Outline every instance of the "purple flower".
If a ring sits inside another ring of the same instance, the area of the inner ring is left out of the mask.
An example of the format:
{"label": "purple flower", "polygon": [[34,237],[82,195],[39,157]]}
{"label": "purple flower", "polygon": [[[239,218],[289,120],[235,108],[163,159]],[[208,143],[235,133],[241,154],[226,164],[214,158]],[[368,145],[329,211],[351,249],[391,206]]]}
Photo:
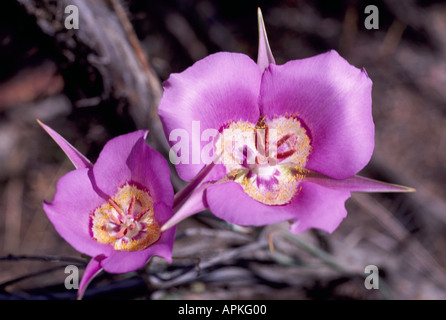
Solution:
{"label": "purple flower", "polygon": [[170,180],[170,171],[165,159],[145,142],[147,131],[137,131],[114,138],[105,145],[94,165],[64,139],[49,127],[39,122],[42,126],[59,145],[73,163],[77,169],[66,174],[59,180],[53,202],[44,202],[45,212],[59,234],[79,252],[93,257],[87,267],[79,287],[79,297],[81,297],[90,280],[102,269],[111,273],[123,273],[135,270],[143,266],[154,254],[162,257],[170,262],[175,233],[175,229],[161,232],[160,227],[172,216],[173,190]]}
{"label": "purple flower", "polygon": [[[194,180],[195,190],[177,201],[187,200],[172,219],[161,229],[164,230],[197,211],[208,208],[217,216],[231,223],[242,225],[259,226],[288,220],[292,222],[291,231],[302,232],[312,227],[333,232],[347,214],[344,204],[353,192],[389,192],[414,191],[412,189],[360,177],[355,175],[368,164],[374,150],[374,125],[372,117],[372,82],[365,71],[352,66],[335,51],[300,60],[289,61],[283,65],[276,65],[270,50],[262,18],[259,11],[259,51],[257,64],[244,54],[224,52],[213,54],[197,62],[182,73],[171,75],[164,85],[164,94],[159,107],[159,112],[167,138],[175,130],[182,129],[192,137],[188,147],[194,151],[194,137],[201,137],[206,131],[213,130],[219,133],[214,140],[214,149],[215,163],[195,162],[179,163],[175,166],[179,175],[185,181]],[[209,141],[202,138],[199,150],[205,149]],[[192,122],[199,123],[200,132],[194,132]]]}

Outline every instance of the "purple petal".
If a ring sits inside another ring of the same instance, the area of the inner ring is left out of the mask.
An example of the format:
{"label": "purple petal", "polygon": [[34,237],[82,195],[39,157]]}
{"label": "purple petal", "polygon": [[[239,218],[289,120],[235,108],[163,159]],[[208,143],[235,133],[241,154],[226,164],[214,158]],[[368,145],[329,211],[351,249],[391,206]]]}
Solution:
{"label": "purple petal", "polygon": [[264,70],[271,64],[275,64],[275,61],[271,51],[262,14],[260,7],[258,9],[258,16],[259,38],[259,42],[258,53],[257,64],[263,74]]}
{"label": "purple petal", "polygon": [[[138,269],[145,265],[152,256],[155,255],[159,256],[165,259],[170,263],[172,259],[172,251],[176,228],[174,227],[161,233],[161,235],[157,242],[156,242],[144,250],[131,252],[125,251],[114,251],[108,258],[104,259],[101,264],[105,271],[112,273],[124,273],[133,271]],[[160,203],[154,206],[156,217],[162,216],[164,218],[172,214],[172,208]]]}
{"label": "purple petal", "polygon": [[197,188],[193,190],[193,191],[188,197],[186,201],[182,203],[177,212],[163,225],[161,230],[166,230],[177,224],[181,221],[190,216],[194,214],[204,210],[207,208],[204,197],[204,193],[208,184],[206,183]]}
{"label": "purple petal", "polygon": [[207,165],[195,176],[195,178],[176,194],[175,195],[174,204],[173,208],[175,209],[185,201],[203,182],[215,167],[215,163],[211,163]]}
{"label": "purple petal", "polygon": [[353,192],[414,192],[415,189],[408,187],[383,182],[359,176],[355,176],[345,179],[340,180],[331,178],[317,173],[310,173],[305,177],[305,181],[315,183],[322,186],[329,188],[348,191]]}
{"label": "purple petal", "polygon": [[116,189],[132,179],[132,173],[127,163],[128,158],[136,144],[139,140],[144,138],[146,131],[138,131],[116,137],[108,141],[99,155],[93,169],[95,184],[98,188],[98,192],[102,193],[108,197],[112,196],[116,193]]}
{"label": "purple petal", "polygon": [[74,165],[76,169],[85,168],[90,168],[93,166],[91,162],[75,148],[56,132],[48,126],[41,122],[42,121],[36,120],[39,124],[53,139],[57,143],[67,156]]}
{"label": "purple petal", "polygon": [[314,184],[305,182],[300,185],[302,188],[289,204],[285,205],[265,205],[253,199],[243,191],[240,185],[234,182],[226,183],[209,186],[206,192],[206,197],[210,210],[217,216],[232,224],[251,226],[260,226],[290,220],[295,221],[291,227],[291,231],[296,232],[302,232],[312,228],[316,228],[331,232],[337,227],[347,214],[344,204],[346,200],[350,197],[350,192],[342,190],[335,190],[327,188]]}
{"label": "purple petal", "polygon": [[83,296],[86,289],[90,283],[92,279],[96,276],[103,270],[101,266],[101,261],[102,261],[104,257],[102,256],[97,256],[93,258],[92,258],[88,264],[83,274],[78,290],[78,300],[81,300]]}
{"label": "purple petal", "polygon": [[[165,204],[170,208],[173,206],[174,198],[174,192],[171,180],[171,174],[168,163],[164,157],[154,149],[146,144],[145,139],[141,137],[135,145],[127,160],[127,164],[131,172],[131,180],[145,186],[149,191],[155,202],[161,202]],[[165,220],[161,221],[164,223]]]}
{"label": "purple petal", "polygon": [[235,182],[227,182],[225,183],[212,185],[207,188],[206,193],[206,199],[210,209],[216,216],[230,223],[239,225],[250,226],[260,226],[279,222],[294,218],[295,214],[288,205],[267,205],[255,200],[245,193],[240,185]]}
{"label": "purple petal", "polygon": [[128,182],[135,182],[148,189],[155,202],[162,202],[172,207],[174,194],[170,178],[170,171],[166,160],[154,149],[148,146],[145,141],[146,131],[137,131],[117,137],[109,141],[103,148],[93,169],[95,181],[99,193],[103,193],[108,196],[114,195],[119,187]]}
{"label": "purple petal", "polygon": [[345,207],[345,202],[350,196],[350,192],[343,190],[332,189],[323,187],[312,183],[304,182],[300,184],[302,188],[299,193],[290,204],[290,208],[294,213],[294,222],[289,229],[295,233],[300,233],[312,228],[324,230],[330,233],[336,229],[347,214]]}
{"label": "purple petal", "polygon": [[281,66],[271,65],[264,73],[261,89],[261,109],[264,115],[271,118],[276,116],[295,115],[300,119],[309,131],[312,149],[307,163],[306,168],[337,179],[343,179],[353,176],[363,168],[370,160],[374,146],[374,126],[371,110],[371,93],[372,83],[364,70],[358,69],[351,65],[334,50],[324,54],[305,59],[291,61]]}
{"label": "purple petal", "polygon": [[95,192],[90,179],[91,169],[84,168],[69,172],[60,179],[57,185],[57,189],[53,202],[44,202],[43,209],[59,234],[78,251],[90,256],[96,256],[100,254],[108,254],[113,249],[109,246],[99,243],[92,238],[90,227],[90,214],[106,201]]}
{"label": "purple petal", "polygon": [[[261,72],[256,63],[247,56],[242,54],[221,52],[209,56],[197,62],[180,74],[173,74],[164,84],[164,93],[159,108],[159,113],[167,139],[174,129],[181,129],[189,138],[188,144],[189,164],[180,163],[176,166],[179,176],[186,181],[190,181],[205,166],[199,154],[210,141],[201,141],[201,136],[204,130],[209,129],[219,130],[228,123],[241,120],[256,123],[259,117],[258,98],[260,90]],[[212,179],[218,180],[224,173],[224,168],[216,169],[213,173]],[[193,121],[200,124],[192,129]],[[175,145],[178,141],[170,141],[170,145]]]}

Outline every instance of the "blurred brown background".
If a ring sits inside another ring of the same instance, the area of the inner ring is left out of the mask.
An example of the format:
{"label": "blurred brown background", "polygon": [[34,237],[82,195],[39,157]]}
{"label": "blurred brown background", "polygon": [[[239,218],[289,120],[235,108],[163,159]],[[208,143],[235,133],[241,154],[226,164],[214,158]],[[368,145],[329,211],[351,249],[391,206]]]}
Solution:
{"label": "blurred brown background", "polygon": [[[257,59],[257,6],[262,8],[271,47],[278,64],[335,49],[353,65],[365,68],[373,82],[373,110],[376,129],[376,142],[374,156],[362,175],[417,188],[415,194],[354,194],[347,204],[349,215],[332,235],[314,231],[290,238],[286,236],[287,224],[258,228],[240,228],[223,223],[205,212],[180,223],[172,266],[156,258],[143,269],[124,275],[103,274],[93,282],[85,298],[165,299],[446,299],[446,31],[446,3],[441,1],[238,1],[180,0],[158,1],[117,0],[101,1],[60,1],[2,0],[0,9],[0,299],[73,299],[76,291],[64,289],[65,265],[74,264],[82,270],[88,260],[73,249],[56,233],[42,209],[42,200],[52,200],[58,179],[73,167],[49,136],[36,124],[36,117],[51,126],[93,161],[108,139],[138,128],[150,128],[152,145],[165,154],[167,149],[156,113],[156,106],[161,95],[161,82],[174,72],[180,72],[208,54],[219,51],[241,52]],[[380,290],[367,290],[364,286],[364,268],[368,265],[379,266]],[[80,30],[66,30],[64,9],[69,3],[79,6]],[[366,30],[364,8],[370,4],[379,8],[379,30]],[[178,190],[183,184],[173,173],[174,186]],[[274,243],[274,252],[269,249],[269,240]]]}

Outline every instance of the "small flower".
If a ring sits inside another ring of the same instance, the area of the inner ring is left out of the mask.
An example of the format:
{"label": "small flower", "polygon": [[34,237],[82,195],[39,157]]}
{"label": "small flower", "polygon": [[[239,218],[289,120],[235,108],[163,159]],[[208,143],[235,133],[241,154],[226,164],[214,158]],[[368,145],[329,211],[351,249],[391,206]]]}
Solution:
{"label": "small flower", "polygon": [[161,232],[160,227],[172,216],[173,190],[170,180],[170,171],[165,159],[145,142],[147,131],[137,131],[114,138],[105,145],[94,165],[64,139],[49,127],[40,122],[39,123],[59,145],[73,163],[76,169],[66,174],[59,180],[53,202],[44,202],[44,210],[59,234],[79,252],[93,257],[87,267],[79,287],[79,297],[81,297],[89,281],[102,269],[111,273],[123,273],[135,270],[143,266],[155,254],[170,262],[172,253],[175,229]]}
{"label": "small flower", "polygon": [[[352,66],[336,52],[332,51],[305,59],[289,61],[283,65],[276,65],[268,43],[262,17],[259,10],[259,51],[257,64],[244,54],[222,52],[211,55],[197,62],[182,73],[171,75],[164,85],[165,90],[159,108],[159,112],[167,138],[173,130],[180,128],[188,132],[190,137],[199,136],[206,130],[212,129],[220,133],[215,142],[214,156],[224,161],[212,163],[180,163],[175,166],[179,175],[185,181],[201,180],[192,182],[199,187],[188,195],[184,195],[178,202],[188,199],[175,215],[161,230],[164,230],[197,211],[208,208],[217,216],[233,224],[259,226],[288,220],[292,222],[291,231],[302,232],[312,227],[332,232],[347,214],[344,203],[354,192],[404,192],[412,189],[360,177],[355,175],[368,164],[374,150],[374,125],[372,115],[372,82],[365,71]],[[191,122],[200,122],[200,132],[193,132]],[[209,141],[201,141],[202,150]],[[206,175],[201,173],[205,167]]]}

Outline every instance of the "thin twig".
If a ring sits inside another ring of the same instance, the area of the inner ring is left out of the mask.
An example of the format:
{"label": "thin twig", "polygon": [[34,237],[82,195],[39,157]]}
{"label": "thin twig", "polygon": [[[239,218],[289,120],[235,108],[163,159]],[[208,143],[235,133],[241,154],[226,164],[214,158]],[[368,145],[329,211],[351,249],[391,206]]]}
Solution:
{"label": "thin twig", "polygon": [[[63,262],[75,264],[78,266],[84,267],[86,265],[86,261],[70,257],[58,256],[52,256],[30,255],[13,255],[11,254],[6,256],[0,257],[0,261],[21,261],[25,260],[32,261],[57,262]],[[30,273],[13,279],[0,284],[0,289],[3,289],[8,286],[26,279],[38,276],[58,270],[67,266],[65,265],[58,265],[60,266],[53,267],[35,272]]]}
{"label": "thin twig", "polygon": [[[215,265],[223,262],[227,262],[243,253],[256,250],[263,249],[268,247],[268,240],[263,240],[257,242],[228,251],[224,252],[213,258],[201,264],[201,270],[205,270]],[[195,271],[191,270],[176,278],[159,284],[157,289],[166,289],[187,283],[194,280],[198,278]]]}
{"label": "thin twig", "polygon": [[109,0],[120,21],[129,42],[135,53],[137,58],[141,65],[146,75],[151,90],[154,95],[154,99],[155,107],[157,106],[162,94],[162,90],[158,79],[154,73],[151,67],[147,56],[142,48],[139,40],[133,27],[128,18],[126,13],[119,0]]}
{"label": "thin twig", "polygon": [[184,237],[192,237],[196,236],[203,237],[209,237],[221,239],[227,241],[236,242],[234,241],[245,243],[253,241],[253,239],[251,236],[237,232],[229,230],[223,230],[204,228],[188,228],[181,233],[177,235],[177,239],[180,239]]}
{"label": "thin twig", "polygon": [[12,261],[31,260],[35,261],[56,262],[64,262],[75,263],[81,265],[86,265],[86,261],[84,260],[79,259],[70,257],[58,256],[46,255],[48,256],[34,255],[15,255],[9,254],[9,255],[1,257],[0,256],[0,261]]}
{"label": "thin twig", "polygon": [[395,20],[390,27],[385,37],[378,50],[377,60],[382,60],[392,55],[396,50],[401,40],[403,34],[407,26],[402,22],[398,20]]}
{"label": "thin twig", "polygon": [[66,267],[65,265],[61,265],[59,266],[58,266],[34,272],[18,277],[0,284],[0,290],[2,290],[8,286],[13,284],[27,279],[30,278],[38,276],[55,271]]}
{"label": "thin twig", "polygon": [[[282,232],[278,232],[273,234],[273,236],[277,234],[282,236],[286,239],[292,242],[319,259],[329,266],[331,268],[339,272],[350,274],[354,274],[355,272],[351,270],[347,267],[342,265],[330,254],[301,240],[295,236],[289,233]],[[272,246],[272,235],[270,238],[270,249]]]}
{"label": "thin twig", "polygon": [[19,250],[20,246],[20,241],[22,214],[22,201],[24,189],[24,185],[22,180],[17,179],[13,179],[8,182],[6,190],[5,199],[6,204],[5,215],[5,224],[6,226],[4,236],[4,250],[12,252]]}
{"label": "thin twig", "polygon": [[[274,248],[272,243],[272,239],[273,235],[278,234],[282,236],[295,244],[315,257],[319,259],[332,269],[341,273],[352,275],[357,275],[361,277],[366,277],[365,274],[351,269],[344,265],[338,262],[334,256],[327,252],[311,245],[299,239],[295,235],[288,233],[278,231],[280,232],[274,232],[270,237],[270,247]],[[388,284],[382,279],[380,279],[381,293],[385,299],[392,299],[393,295]]]}
{"label": "thin twig", "polygon": [[197,270],[196,275],[197,277],[200,276],[201,272],[201,266],[200,268],[201,258],[199,257],[181,257],[175,256],[171,258],[174,260],[191,260],[195,261],[195,265]]}

